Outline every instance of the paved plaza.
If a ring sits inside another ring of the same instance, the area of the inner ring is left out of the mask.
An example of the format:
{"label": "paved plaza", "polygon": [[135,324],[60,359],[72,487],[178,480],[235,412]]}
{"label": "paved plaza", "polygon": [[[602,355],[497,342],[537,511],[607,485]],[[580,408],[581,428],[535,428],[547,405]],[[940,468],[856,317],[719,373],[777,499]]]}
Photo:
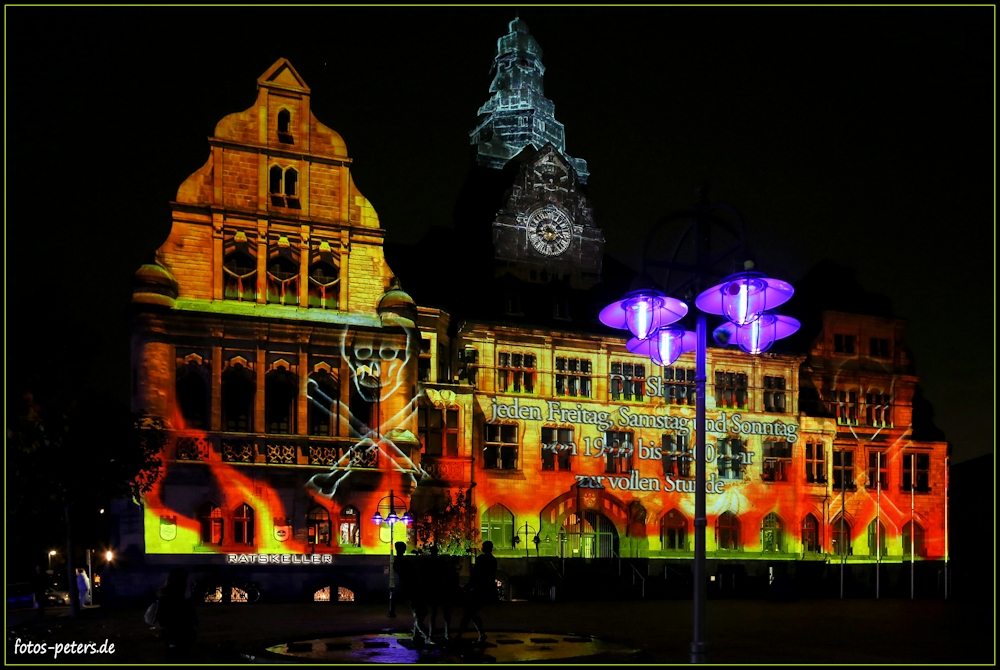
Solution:
{"label": "paved plaza", "polygon": [[[379,603],[234,604],[206,605],[199,610],[197,660],[209,664],[263,662],[351,664],[356,663],[458,663],[687,664],[691,637],[692,603],[688,600],[496,603],[482,613],[489,636],[485,645],[473,645],[474,632],[461,641],[414,649],[407,633],[413,621],[405,609],[394,619],[387,617],[387,605]],[[995,612],[992,592],[984,592],[984,602],[888,599],[804,600],[785,602],[750,600],[710,600],[707,604],[707,636],[710,664],[761,664],[987,664],[995,664]],[[70,620],[66,607],[51,609],[42,621],[31,611],[7,612],[7,664],[40,663],[142,664],[163,662],[163,644],[158,631],[142,623],[142,608],[92,607]],[[55,644],[95,642],[98,652],[54,654]],[[46,644],[46,653],[27,653],[25,643]],[[98,653],[103,643],[114,644],[114,653]]]}

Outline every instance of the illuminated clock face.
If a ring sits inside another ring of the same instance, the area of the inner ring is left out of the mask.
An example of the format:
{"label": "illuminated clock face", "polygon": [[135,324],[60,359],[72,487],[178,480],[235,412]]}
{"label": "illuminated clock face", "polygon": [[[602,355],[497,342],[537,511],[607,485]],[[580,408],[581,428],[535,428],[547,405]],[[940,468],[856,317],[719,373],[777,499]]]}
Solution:
{"label": "illuminated clock face", "polygon": [[572,232],[572,223],[568,214],[558,206],[548,205],[535,211],[528,217],[527,226],[527,232],[528,238],[533,248],[540,253],[547,256],[558,256],[567,250],[570,244]]}

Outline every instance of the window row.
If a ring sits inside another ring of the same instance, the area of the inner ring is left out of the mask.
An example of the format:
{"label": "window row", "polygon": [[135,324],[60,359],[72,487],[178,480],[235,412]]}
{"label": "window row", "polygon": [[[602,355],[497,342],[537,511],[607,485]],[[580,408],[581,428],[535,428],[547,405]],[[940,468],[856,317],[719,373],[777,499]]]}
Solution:
{"label": "window row", "polygon": [[306,306],[323,309],[337,309],[339,304],[339,260],[327,241],[311,244],[308,250],[308,266],[303,270],[301,260],[302,250],[294,247],[286,236],[274,235],[267,243],[264,282],[260,283],[258,275],[258,247],[244,231],[238,231],[224,243],[223,272],[223,299],[257,303],[259,292],[263,292],[268,303],[300,307],[301,298],[300,289],[303,283],[308,287]]}
{"label": "window row", "polygon": [[[859,352],[856,349],[856,336],[847,334],[834,334],[834,353],[854,354]],[[890,341],[886,338],[870,337],[868,350],[869,356],[877,358],[891,358]]]}
{"label": "window row", "polygon": [[892,406],[890,394],[869,392],[861,395],[858,391],[835,390],[827,392],[829,398],[827,405],[829,412],[837,418],[838,425],[866,425],[876,427],[892,427]]}
{"label": "window row", "polygon": [[[241,502],[228,517],[219,506],[211,502],[206,502],[198,510],[201,543],[205,545],[226,545],[255,546],[255,512],[250,505]],[[316,546],[333,546],[333,528],[329,511],[320,506],[314,506],[301,520],[305,525],[308,544]],[[336,531],[336,547],[361,547],[358,509],[346,506],[333,521],[337,522]],[[274,518],[274,530],[276,539],[283,540],[294,536],[295,520]]]}

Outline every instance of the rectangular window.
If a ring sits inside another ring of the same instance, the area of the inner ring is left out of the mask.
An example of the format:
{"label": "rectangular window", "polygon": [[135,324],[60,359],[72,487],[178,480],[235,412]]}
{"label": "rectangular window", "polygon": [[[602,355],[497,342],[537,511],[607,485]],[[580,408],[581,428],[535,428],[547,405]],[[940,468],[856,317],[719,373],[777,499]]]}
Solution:
{"label": "rectangular window", "polygon": [[792,452],[792,444],[786,441],[764,441],[763,446],[763,457],[762,480],[771,482],[788,481],[790,476]]}
{"label": "rectangular window", "polygon": [[616,361],[612,361],[611,365],[610,386],[612,400],[633,401],[640,402],[644,400],[645,378],[645,364]]}
{"label": "rectangular window", "polygon": [[745,451],[745,444],[738,438],[721,438],[717,441],[716,450],[716,459],[719,476],[722,479],[738,479],[741,477],[742,463],[742,455]]}
{"label": "rectangular window", "polygon": [[676,478],[690,478],[693,474],[692,464],[693,455],[688,446],[689,435],[665,433],[662,437],[661,457],[665,476],[670,476]]}
{"label": "rectangular window", "polygon": [[786,380],[782,377],[764,376],[764,390],[763,394],[764,410],[768,412],[786,412]]}
{"label": "rectangular window", "polygon": [[696,400],[695,370],[677,367],[664,367],[663,371],[662,384],[662,394],[665,404],[694,405]]}
{"label": "rectangular window", "polygon": [[868,488],[874,490],[879,486],[884,490],[888,487],[888,471],[887,458],[885,452],[880,450],[869,450],[868,455],[868,469],[867,474]]}
{"label": "rectangular window", "polygon": [[736,408],[745,409],[747,404],[747,397],[748,379],[745,373],[722,372],[716,371],[715,376],[715,395],[717,408]]}
{"label": "rectangular window", "polygon": [[543,471],[572,471],[572,457],[576,455],[576,445],[574,441],[574,430],[570,428],[561,428],[543,427],[541,433],[541,458]]}
{"label": "rectangular window", "polygon": [[916,487],[916,492],[928,492],[931,490],[929,485],[930,455],[926,453],[905,453],[902,457],[902,491],[911,491],[911,484],[914,479],[913,469],[916,469],[915,479]]}
{"label": "rectangular window", "polygon": [[851,354],[855,353],[855,339],[853,335],[835,334],[834,337],[834,351],[838,353],[844,353]]}
{"label": "rectangular window", "polygon": [[518,426],[503,424],[484,424],[484,469],[518,470]]}
{"label": "rectangular window", "polygon": [[464,381],[476,388],[477,384],[478,370],[478,350],[470,347],[459,350],[458,355],[460,369],[458,378],[460,382]]}
{"label": "rectangular window", "polygon": [[430,373],[431,369],[431,341],[427,338],[421,338],[421,352],[418,361],[418,381],[423,382],[427,382],[431,381]]}
{"label": "rectangular window", "polygon": [[633,456],[634,449],[633,444],[633,434],[629,432],[605,432],[604,453],[606,457],[606,473],[613,474],[626,474],[632,470]]}
{"label": "rectangular window", "polygon": [[458,457],[458,410],[447,411],[430,408],[420,407],[418,411],[419,435],[421,443],[421,453],[430,456],[437,456]]}
{"label": "rectangular window", "polygon": [[590,360],[582,359],[557,357],[555,378],[556,395],[565,396],[591,397],[592,389],[592,364]]}
{"label": "rectangular window", "polygon": [[870,338],[870,357],[886,358],[890,358],[889,349],[889,340],[884,338]]}
{"label": "rectangular window", "polygon": [[847,391],[842,390],[831,392],[834,407],[832,408],[837,418],[838,425],[857,425],[859,413],[858,402],[858,395],[857,391]]}
{"label": "rectangular window", "polygon": [[853,450],[848,450],[834,449],[832,463],[833,471],[833,486],[834,492],[845,490],[855,490],[856,486],[855,484]]}
{"label": "rectangular window", "polygon": [[497,391],[504,393],[520,393],[533,394],[535,385],[535,355],[507,352],[502,352],[498,354],[497,373]]}
{"label": "rectangular window", "polygon": [[892,423],[891,418],[891,404],[889,395],[881,393],[867,393],[865,396],[865,414],[867,425],[878,427],[891,427]]}
{"label": "rectangular window", "polygon": [[805,446],[805,458],[806,480],[809,483],[826,483],[825,454],[825,449],[822,443],[807,443]]}

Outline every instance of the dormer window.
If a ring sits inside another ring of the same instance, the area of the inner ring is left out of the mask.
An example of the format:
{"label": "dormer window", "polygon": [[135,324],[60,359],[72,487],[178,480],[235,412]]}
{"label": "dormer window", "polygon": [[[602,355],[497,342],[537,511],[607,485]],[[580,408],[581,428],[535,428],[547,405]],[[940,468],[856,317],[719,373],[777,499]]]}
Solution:
{"label": "dormer window", "polygon": [[273,165],[269,171],[269,190],[272,206],[276,206],[300,209],[298,189],[298,174],[294,167],[283,168],[278,165]]}
{"label": "dormer window", "polygon": [[291,113],[286,109],[281,109],[277,115],[277,133],[279,142],[290,144],[294,143],[291,131]]}

